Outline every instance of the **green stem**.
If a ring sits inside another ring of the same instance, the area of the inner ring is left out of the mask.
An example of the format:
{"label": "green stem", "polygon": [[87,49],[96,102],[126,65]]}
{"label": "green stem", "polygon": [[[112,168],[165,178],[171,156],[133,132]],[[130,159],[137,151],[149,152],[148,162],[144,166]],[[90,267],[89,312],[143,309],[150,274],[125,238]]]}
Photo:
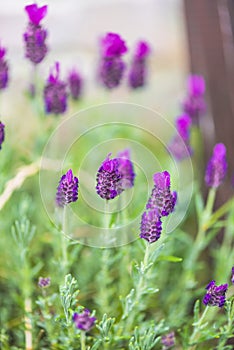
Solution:
{"label": "green stem", "polygon": [[135,318],[137,315],[139,308],[138,308],[140,301],[141,298],[145,288],[145,282],[147,278],[147,270],[146,273],[144,271],[148,265],[149,263],[150,244],[147,242],[143,261],[142,268],[137,286],[135,288],[135,297],[132,303],[133,303],[133,307],[130,314],[127,319],[126,325],[126,329],[129,331],[131,330],[133,322],[134,322]]}
{"label": "green stem", "polygon": [[200,330],[202,325],[202,323],[206,315],[209,308],[209,306],[206,306],[206,307],[203,313],[198,322],[194,325],[194,329],[192,334],[189,340],[189,343],[191,347],[192,345],[194,350],[196,348],[196,344],[195,347],[194,347],[192,343],[195,341]]}
{"label": "green stem", "polygon": [[85,332],[81,331],[80,341],[81,345],[81,350],[86,350],[86,336]]}
{"label": "green stem", "polygon": [[211,227],[214,223],[218,221],[218,219],[224,215],[230,208],[233,204],[234,198],[233,196],[230,200],[225,203],[217,210],[211,216],[206,224],[206,227],[207,229]]}
{"label": "green stem", "polygon": [[215,200],[216,194],[216,188],[211,188],[209,191],[207,201],[205,210],[204,214],[205,218],[203,219],[209,218],[210,218],[210,217],[212,213]]}
{"label": "green stem", "polygon": [[62,262],[64,274],[66,274],[68,264],[67,249],[67,237],[66,239],[67,231],[67,206],[65,205],[63,209],[62,229],[61,245],[62,251]]}

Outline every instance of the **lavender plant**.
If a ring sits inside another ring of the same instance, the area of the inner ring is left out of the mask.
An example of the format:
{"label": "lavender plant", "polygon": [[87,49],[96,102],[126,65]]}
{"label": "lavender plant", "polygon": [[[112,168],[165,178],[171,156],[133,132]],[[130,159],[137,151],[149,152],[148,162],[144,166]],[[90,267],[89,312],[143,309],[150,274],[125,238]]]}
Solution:
{"label": "lavender plant", "polygon": [[[182,223],[171,232],[167,233],[167,224],[179,215],[183,205],[183,193],[171,168],[168,151],[180,165],[198,152],[191,136],[194,126],[205,110],[205,82],[203,76],[193,75],[188,78],[187,96],[183,104],[183,113],[176,120],[176,131],[162,157],[156,148],[151,147],[151,152],[159,157],[165,171],[159,171],[157,164],[153,163],[145,170],[154,180],[150,195],[145,201],[141,189],[143,182],[137,162],[143,155],[134,150],[135,144],[127,148],[121,137],[126,133],[123,126],[119,126],[116,134],[104,131],[105,136],[118,137],[118,152],[114,146],[108,156],[96,153],[92,160],[97,165],[96,159],[104,159],[95,171],[83,173],[80,167],[81,154],[86,154],[99,143],[100,129],[95,140],[88,133],[82,147],[74,146],[77,158],[68,160],[69,168],[58,180],[57,191],[53,180],[48,176],[48,197],[53,197],[50,203],[54,217],[50,222],[42,207],[38,186],[39,158],[45,142],[54,126],[49,129],[44,126],[50,118],[38,120],[35,129],[39,142],[35,142],[33,135],[29,140],[20,136],[20,142],[16,147],[11,127],[15,134],[16,128],[5,115],[0,123],[0,156],[1,175],[0,188],[1,228],[0,243],[2,247],[0,275],[1,313],[0,347],[4,350],[16,349],[89,350],[110,350],[205,349],[225,350],[233,348],[234,326],[233,285],[234,281],[233,250],[234,201],[233,197],[218,206],[216,195],[225,180],[227,168],[226,146],[221,143],[216,144],[203,176],[209,192],[207,197],[201,192],[199,183],[195,183],[191,204]],[[117,33],[108,33],[101,39],[101,56],[99,66],[99,79],[107,89],[113,89],[121,84],[126,67],[123,56],[128,50],[124,41]],[[79,99],[83,82],[77,71],[70,71],[67,83],[60,78],[60,64],[56,63],[51,71],[44,88],[43,95],[46,113],[60,115],[68,110],[68,88],[73,99]],[[47,32],[41,24],[47,13],[47,6],[32,4],[25,7],[29,20],[24,36],[25,55],[35,66],[42,62],[48,53]],[[145,86],[149,45],[141,40],[137,46],[129,71],[128,82],[132,89]],[[5,58],[6,48],[0,47],[0,89],[5,89],[8,83],[8,62]],[[86,239],[93,235],[92,227],[95,223],[101,229],[100,247],[91,247]],[[88,212],[85,200],[85,185],[93,196],[95,205],[102,205],[104,209]],[[73,228],[70,215],[73,208],[76,214],[87,212],[84,220]],[[133,240],[127,244],[125,238],[117,240],[118,235],[125,235],[125,227],[133,232]],[[132,191],[132,210],[121,206]],[[54,160],[48,158],[46,171],[54,171]],[[138,139],[149,147],[149,136],[144,136]],[[70,136],[64,132],[58,146],[64,147],[63,141]],[[115,229],[116,240],[110,241],[110,231]],[[7,143],[2,147],[5,137],[5,124],[7,131]],[[136,220],[138,228],[126,224]],[[79,127],[86,130],[88,123]],[[131,131],[127,130],[127,138],[131,136]]]}

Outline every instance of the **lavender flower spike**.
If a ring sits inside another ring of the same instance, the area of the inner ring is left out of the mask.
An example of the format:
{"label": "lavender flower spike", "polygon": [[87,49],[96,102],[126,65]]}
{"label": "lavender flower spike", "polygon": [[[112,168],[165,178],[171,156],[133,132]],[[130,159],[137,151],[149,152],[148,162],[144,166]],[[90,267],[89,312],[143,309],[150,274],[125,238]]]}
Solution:
{"label": "lavender flower spike", "polygon": [[190,130],[192,123],[192,121],[189,115],[185,114],[176,119],[176,127],[178,134],[174,136],[174,137],[171,141],[168,147],[169,152],[179,161],[181,161],[189,157],[192,153],[192,149],[190,145]]}
{"label": "lavender flower spike", "polygon": [[79,182],[77,177],[73,176],[73,173],[71,169],[67,171],[67,173],[62,176],[59,182],[59,184],[57,188],[56,201],[58,206],[63,207],[69,203],[77,201],[78,197],[78,186]]}
{"label": "lavender flower spike", "polygon": [[86,309],[81,313],[74,313],[73,316],[73,320],[75,324],[76,328],[77,328],[83,331],[88,331],[94,326],[96,319],[95,317],[90,317],[91,312],[87,309]]}
{"label": "lavender flower spike", "polygon": [[232,268],[232,272],[231,281],[233,285],[234,283],[234,265]]}
{"label": "lavender flower spike", "polygon": [[5,59],[6,49],[0,45],[0,90],[5,89],[7,86],[9,78],[8,73],[9,70],[7,61]]}
{"label": "lavender flower spike", "polygon": [[101,58],[99,68],[99,77],[101,82],[106,88],[111,89],[115,88],[120,84],[125,68],[125,64],[121,57],[127,50],[124,40],[117,34],[113,33],[107,33],[101,40]]}
{"label": "lavender flower spike", "polygon": [[161,234],[162,228],[162,223],[160,218],[156,209],[153,209],[143,213],[141,221],[141,227],[140,238],[146,239],[149,243],[153,243],[159,239]]}
{"label": "lavender flower spike", "polygon": [[5,132],[4,128],[5,130],[5,126],[1,121],[0,124],[0,150],[2,147],[2,143],[4,142],[5,136]]}
{"label": "lavender flower spike", "polygon": [[25,56],[34,64],[39,64],[43,60],[46,55],[48,50],[46,45],[47,31],[42,27],[40,23],[42,19],[46,16],[47,12],[47,6],[38,7],[37,4],[32,4],[25,7],[25,11],[26,11],[28,15],[29,21],[26,32],[25,32],[23,37],[25,42],[26,50]]}
{"label": "lavender flower spike", "polygon": [[128,188],[130,188],[134,186],[134,182],[135,176],[133,164],[130,159],[130,151],[127,149],[123,151],[118,153],[117,156],[119,163],[118,170],[122,176],[120,187],[124,190]]}
{"label": "lavender flower spike", "polygon": [[109,200],[114,198],[122,192],[121,184],[122,176],[119,170],[119,162],[117,158],[111,159],[109,158],[111,154],[109,154],[105,160],[103,162],[97,173],[97,181],[96,190],[99,196],[104,199]]}
{"label": "lavender flower spike", "polygon": [[216,144],[213,150],[213,154],[207,165],[205,177],[205,181],[207,185],[207,186],[215,188],[219,187],[219,186],[223,181],[227,171],[226,149],[226,148],[223,143],[218,143],[220,144]]}
{"label": "lavender flower spike", "polygon": [[213,279],[207,286],[206,288],[207,292],[204,297],[203,299],[203,303],[206,305],[213,306],[223,307],[226,301],[226,293],[228,288],[228,284],[223,284],[219,286],[216,286],[215,282]]}
{"label": "lavender flower spike", "polygon": [[137,43],[137,44],[130,70],[128,79],[129,85],[131,88],[136,89],[144,86],[146,81],[147,69],[147,59],[150,52],[150,49],[148,43],[144,41],[141,41]]}
{"label": "lavender flower spike", "polygon": [[57,61],[54,68],[55,69],[50,71],[50,74],[47,80],[47,83],[44,89],[44,100],[46,113],[53,113],[57,115],[65,112],[67,108],[67,98],[66,85],[62,80],[61,81],[59,76],[60,74],[60,66],[58,62]]}
{"label": "lavender flower spike", "polygon": [[203,96],[205,92],[206,87],[204,77],[200,75],[195,74],[191,74],[188,78],[188,91],[189,95],[194,97],[197,96]]}
{"label": "lavender flower spike", "polygon": [[80,97],[82,92],[82,88],[83,82],[81,77],[79,73],[74,69],[69,73],[68,78],[68,85],[70,92],[70,94],[73,100],[78,100]]}
{"label": "lavender flower spike", "polygon": [[46,288],[50,286],[51,281],[50,277],[44,277],[46,278],[40,277],[39,276],[38,285],[38,286],[42,288]]}
{"label": "lavender flower spike", "polygon": [[163,216],[167,216],[172,212],[173,212],[177,199],[177,192],[171,192],[170,187],[170,174],[166,171],[163,172],[154,174],[154,181],[155,185],[153,189],[150,197],[146,206],[147,209],[156,209],[158,212],[159,217]]}
{"label": "lavender flower spike", "polygon": [[162,335],[161,342],[163,345],[163,350],[169,349],[171,347],[175,345],[175,333],[173,332],[171,332],[167,334],[163,336]]}

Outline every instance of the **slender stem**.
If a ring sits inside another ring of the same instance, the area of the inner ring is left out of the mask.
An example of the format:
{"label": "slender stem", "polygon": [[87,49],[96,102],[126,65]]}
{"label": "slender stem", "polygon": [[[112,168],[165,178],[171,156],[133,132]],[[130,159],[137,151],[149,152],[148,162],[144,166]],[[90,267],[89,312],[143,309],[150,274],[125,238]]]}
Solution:
{"label": "slender stem", "polygon": [[86,336],[85,332],[81,331],[80,341],[81,345],[81,350],[86,350]]}
{"label": "slender stem", "polygon": [[233,204],[234,200],[234,198],[233,196],[230,200],[225,203],[216,211],[212,214],[210,218],[206,224],[206,228],[208,229],[210,227],[221,217],[228,211]]}
{"label": "slender stem", "polygon": [[31,298],[26,298],[25,301],[24,306],[25,312],[25,316],[24,320],[25,324],[25,350],[32,350],[33,346],[32,345],[32,323],[29,315],[30,315],[32,311],[31,302]]}
{"label": "slender stem", "polygon": [[213,208],[216,195],[216,188],[211,188],[209,191],[206,205],[205,212],[206,215],[205,216],[209,218],[212,213]]}
{"label": "slender stem", "polygon": [[148,265],[149,263],[150,244],[147,242],[146,246],[145,253],[142,265],[142,271],[141,271],[137,286],[135,288],[135,297],[133,301],[133,307],[129,316],[127,320],[126,328],[127,330],[131,330],[132,326],[133,323],[138,311],[138,306],[143,293],[145,288],[145,282],[147,278],[147,272],[144,271]]}
{"label": "slender stem", "polygon": [[67,206],[65,205],[63,209],[62,229],[61,245],[62,251],[62,257],[64,273],[66,273],[67,268],[68,264],[67,249],[67,240],[66,236],[67,232]]}
{"label": "slender stem", "polygon": [[206,306],[206,307],[203,313],[198,322],[194,325],[194,329],[189,341],[190,346],[193,346],[193,350],[194,349],[196,348],[196,344],[195,347],[191,344],[196,340],[197,337],[197,333],[198,334],[201,328],[202,324],[203,321],[209,308],[209,306]]}

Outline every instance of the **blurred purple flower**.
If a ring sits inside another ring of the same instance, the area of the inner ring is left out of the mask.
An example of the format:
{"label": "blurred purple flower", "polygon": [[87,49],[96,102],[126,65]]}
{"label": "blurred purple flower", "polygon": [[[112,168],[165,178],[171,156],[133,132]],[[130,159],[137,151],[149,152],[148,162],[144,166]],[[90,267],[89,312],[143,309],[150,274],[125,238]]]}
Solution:
{"label": "blurred purple flower", "polygon": [[74,313],[73,316],[73,320],[75,324],[76,328],[77,328],[83,331],[88,331],[94,326],[96,319],[95,317],[91,317],[90,314],[91,314],[89,310],[87,309],[86,309],[81,313]]}
{"label": "blurred purple flower", "polygon": [[192,123],[192,121],[189,115],[185,114],[176,119],[176,127],[178,134],[174,136],[170,143],[168,147],[169,152],[178,160],[180,161],[189,157],[192,153],[192,149],[190,145],[190,130]]}
{"label": "blurred purple flower", "polygon": [[133,59],[131,65],[129,74],[128,79],[129,86],[134,89],[142,87],[145,85],[146,78],[147,72],[147,58],[150,52],[149,44],[144,41],[141,41],[137,43],[137,44]]}
{"label": "blurred purple flower", "polygon": [[216,286],[215,282],[213,279],[207,286],[206,288],[207,292],[204,297],[203,299],[203,303],[206,305],[213,306],[223,307],[225,303],[226,299],[226,293],[228,288],[228,284],[223,284],[219,286]]}
{"label": "blurred purple flower", "polygon": [[119,164],[118,166],[118,170],[120,173],[122,177],[120,183],[120,187],[124,190],[128,188],[130,188],[134,186],[134,182],[135,176],[133,164],[130,159],[130,152],[127,148],[123,151],[118,153],[117,156]]}
{"label": "blurred purple flower", "polygon": [[124,40],[117,34],[113,33],[107,33],[101,40],[101,58],[99,66],[99,77],[101,82],[106,88],[111,89],[116,87],[120,84],[125,68],[125,64],[121,57],[127,50]]}
{"label": "blurred purple flower", "polygon": [[156,209],[155,209],[144,212],[141,219],[140,238],[146,239],[149,243],[153,243],[159,239],[161,234],[162,228],[162,224],[161,219]]}
{"label": "blurred purple flower", "polygon": [[83,83],[82,79],[80,75],[75,68],[69,73],[68,78],[68,85],[71,97],[73,98],[71,99],[77,100],[80,98],[82,91],[82,87]]}
{"label": "blurred purple flower", "polygon": [[51,281],[50,277],[39,277],[38,284],[38,286],[42,288],[46,288],[50,286]]}
{"label": "blurred purple flower", "polygon": [[24,38],[26,49],[26,56],[32,63],[37,64],[41,62],[44,58],[47,53],[48,49],[46,44],[47,32],[40,24],[41,20],[46,16],[47,12],[47,6],[38,7],[37,4],[32,4],[25,7],[25,11],[26,11],[28,15],[29,21],[26,32],[24,34]]}
{"label": "blurred purple flower", "polygon": [[234,283],[234,265],[232,268],[232,272],[231,281],[233,285]]}
{"label": "blurred purple flower", "polygon": [[5,89],[7,86],[9,78],[9,72],[8,74],[9,69],[7,61],[5,59],[6,49],[0,45],[0,90],[3,89]]}
{"label": "blurred purple flower", "polygon": [[56,201],[57,205],[61,207],[63,207],[69,203],[77,201],[78,197],[78,188],[79,182],[77,177],[73,176],[73,173],[71,169],[67,171],[67,173],[62,176],[59,182],[59,184],[57,188]]}
{"label": "blurred purple flower", "polygon": [[119,162],[117,158],[111,159],[109,158],[111,154],[109,154],[105,160],[103,162],[98,170],[97,175],[97,181],[96,190],[99,196],[104,199],[109,200],[114,198],[122,192],[121,184],[122,176],[119,170]]}
{"label": "blurred purple flower", "polygon": [[171,347],[175,345],[175,333],[173,332],[171,332],[167,334],[163,336],[162,335],[161,341],[162,345],[164,345],[163,349],[165,349],[165,350],[170,348]]}
{"label": "blurred purple flower", "polygon": [[156,209],[158,212],[159,217],[163,216],[167,216],[172,212],[173,212],[177,199],[177,192],[173,191],[174,192],[171,192],[170,187],[170,174],[166,171],[163,172],[154,174],[154,181],[155,185],[153,189],[150,197],[146,206],[147,209]]}
{"label": "blurred purple flower", "polygon": [[52,69],[49,76],[47,80],[47,83],[44,89],[44,97],[45,107],[46,113],[49,113],[60,114],[65,112],[67,108],[67,100],[66,83],[59,79],[60,70],[60,66],[58,62],[56,62],[54,69],[54,73]]}
{"label": "blurred purple flower", "polygon": [[1,121],[0,123],[0,150],[2,147],[2,143],[4,142],[5,136],[5,126]]}
{"label": "blurred purple flower", "polygon": [[207,185],[207,186],[215,188],[219,187],[219,186],[223,181],[227,171],[226,149],[226,148],[223,143],[218,143],[220,144],[216,144],[213,150],[213,154],[207,165],[205,177],[205,181]]}
{"label": "blurred purple flower", "polygon": [[188,78],[188,92],[187,96],[183,102],[183,104],[182,102],[184,112],[188,114],[194,121],[195,122],[197,122],[200,115],[204,114],[206,110],[206,105],[204,97],[205,91],[205,81],[203,77],[199,75],[190,75]]}

